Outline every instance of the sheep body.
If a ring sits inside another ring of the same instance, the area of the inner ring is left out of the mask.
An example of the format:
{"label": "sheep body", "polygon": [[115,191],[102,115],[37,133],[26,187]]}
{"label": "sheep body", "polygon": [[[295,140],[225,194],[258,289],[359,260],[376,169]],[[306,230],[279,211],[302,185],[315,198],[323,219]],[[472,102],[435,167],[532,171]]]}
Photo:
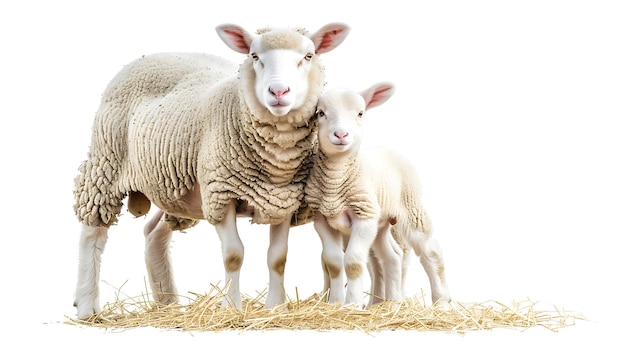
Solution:
{"label": "sheep body", "polygon": [[[412,248],[419,257],[430,280],[433,302],[446,303],[450,300],[444,272],[443,258],[438,245],[432,236],[431,222],[423,206],[419,177],[413,165],[397,153],[387,148],[374,148],[360,151],[363,124],[362,120],[365,110],[382,104],[393,94],[394,86],[387,83],[379,83],[360,93],[345,89],[332,89],[323,94],[318,104],[319,148],[305,191],[305,200],[315,214],[315,227],[322,241],[323,250],[322,257],[325,274],[325,288],[330,289],[329,298],[331,302],[353,303],[359,306],[364,305],[363,290],[363,273],[369,257],[372,286],[370,304],[385,299],[402,300],[408,248]],[[347,277],[347,289],[344,297],[344,284]]]}
{"label": "sheep body", "polygon": [[286,254],[286,243],[289,226],[306,222],[306,215],[297,214],[302,205],[304,184],[311,162],[312,150],[316,142],[315,123],[309,123],[325,81],[318,55],[332,50],[343,41],[350,28],[334,22],[309,35],[305,29],[265,28],[252,35],[239,26],[228,24],[216,27],[218,34],[228,47],[248,56],[240,66],[216,56],[197,53],[164,53],[145,56],[124,67],[112,80],[105,91],[94,121],[90,150],[75,180],[75,212],[83,227],[79,248],[79,272],[75,303],[80,319],[98,311],[98,282],[100,259],[109,227],[116,221],[127,195],[129,212],[140,215],[147,213],[152,202],[160,209],[143,230],[146,237],[146,262],[153,294],[157,301],[167,303],[176,301],[176,291],[168,255],[168,246],[172,231],[188,228],[204,218],[215,226],[221,240],[229,292],[224,302],[240,309],[239,272],[243,258],[243,247],[237,231],[236,216],[249,216],[254,223],[270,224],[270,247],[267,264],[271,267],[267,306],[283,302],[282,278]]}

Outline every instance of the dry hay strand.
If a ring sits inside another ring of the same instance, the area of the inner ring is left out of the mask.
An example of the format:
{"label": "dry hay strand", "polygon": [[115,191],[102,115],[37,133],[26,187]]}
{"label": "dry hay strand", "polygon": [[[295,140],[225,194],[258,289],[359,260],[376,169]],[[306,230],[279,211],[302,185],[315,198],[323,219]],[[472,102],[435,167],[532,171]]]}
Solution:
{"label": "dry hay strand", "polygon": [[208,294],[191,293],[192,297],[184,297],[189,303],[164,305],[150,300],[146,292],[139,297],[120,299],[105,305],[100,313],[84,320],[67,317],[67,324],[113,329],[124,329],[144,327],[186,331],[267,330],[277,329],[286,330],[355,330],[369,333],[390,330],[462,332],[503,328],[523,330],[534,327],[542,327],[552,331],[574,325],[577,320],[585,320],[584,316],[552,306],[548,310],[540,308],[539,303],[529,300],[508,305],[492,300],[480,303],[467,304],[455,302],[445,309],[426,304],[424,294],[396,302],[388,301],[361,309],[350,306],[326,303],[327,294],[315,294],[304,300],[296,299],[271,309],[264,308],[264,291],[253,298],[244,295],[242,310],[221,306],[227,290],[213,286]]}

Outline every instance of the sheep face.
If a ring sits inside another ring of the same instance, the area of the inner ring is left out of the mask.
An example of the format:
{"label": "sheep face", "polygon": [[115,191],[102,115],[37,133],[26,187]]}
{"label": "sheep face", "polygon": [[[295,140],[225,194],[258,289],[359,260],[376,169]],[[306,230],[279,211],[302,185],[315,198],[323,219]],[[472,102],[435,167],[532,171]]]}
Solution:
{"label": "sheep face", "polygon": [[322,95],[318,101],[317,116],[319,128],[319,148],[327,155],[339,154],[358,151],[360,147],[363,133],[363,118],[366,110],[382,104],[393,95],[395,88],[392,84],[383,82],[375,84],[360,93],[347,89],[336,88],[329,90]]}
{"label": "sheep face", "polygon": [[356,152],[359,148],[361,143],[363,122],[362,118],[365,112],[366,104],[362,96],[346,89],[332,89],[323,94],[318,103],[317,115],[318,123],[319,147],[326,155],[330,155],[346,153],[351,151]]}
{"label": "sheep face", "polygon": [[[273,35],[265,34],[252,42],[250,48],[250,56],[253,62],[253,67],[256,77],[254,90],[257,98],[274,116],[283,116],[293,109],[301,107],[307,99],[309,88],[309,81],[308,77],[315,55],[315,47],[311,40],[294,32],[280,32]],[[283,40],[289,42],[289,49],[276,47],[277,35]]]}
{"label": "sheep face", "polygon": [[240,69],[240,75],[245,84],[252,84],[250,91],[254,91],[254,96],[246,96],[246,102],[250,105],[260,104],[274,116],[279,117],[287,115],[290,111],[301,108],[309,99],[311,94],[316,94],[321,86],[311,86],[311,84],[319,84],[322,80],[310,76],[321,75],[317,55],[332,50],[343,41],[349,32],[349,28],[343,24],[337,23],[327,25],[310,35],[303,29],[275,28],[267,28],[259,31],[255,34],[250,34],[240,27],[233,25],[222,25],[217,28],[219,36],[231,49],[248,55],[248,59],[243,63]]}

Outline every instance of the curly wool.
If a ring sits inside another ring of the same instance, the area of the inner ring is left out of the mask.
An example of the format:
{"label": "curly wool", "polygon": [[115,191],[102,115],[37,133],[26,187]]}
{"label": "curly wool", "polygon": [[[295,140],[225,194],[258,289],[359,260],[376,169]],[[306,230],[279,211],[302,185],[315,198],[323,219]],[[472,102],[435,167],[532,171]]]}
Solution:
{"label": "curly wool", "polygon": [[334,218],[346,210],[351,210],[359,217],[365,219],[380,216],[380,209],[375,194],[363,177],[359,176],[363,171],[356,154],[352,155],[347,159],[342,159],[341,162],[335,162],[326,156],[321,148],[316,155],[313,168],[307,181],[305,200],[311,210],[316,211],[328,218]]}
{"label": "curly wool", "polygon": [[[75,181],[75,211],[80,221],[90,226],[110,226],[116,221],[124,199],[130,192],[140,192],[168,214],[171,221],[186,227],[194,225],[198,219],[206,219],[213,224],[220,222],[231,199],[244,199],[253,209],[253,223],[279,224],[296,212],[293,222],[301,223],[310,219],[302,202],[305,181],[312,162],[311,157],[316,140],[315,124],[309,122],[314,114],[317,97],[324,86],[324,72],[316,57],[311,73],[310,99],[302,107],[281,118],[273,116],[257,100],[251,87],[254,77],[249,57],[240,67],[237,75],[237,66],[218,57],[204,54],[188,54],[178,53],[145,56],[126,66],[111,82],[103,95],[101,106],[96,115],[92,133],[92,143],[87,160],[82,163]],[[201,209],[193,200],[197,195],[202,197]]]}
{"label": "curly wool", "polygon": [[[318,212],[328,218],[333,218],[346,210],[351,210],[359,217],[364,219],[376,217],[392,220],[392,232],[408,232],[412,229],[416,229],[428,236],[432,231],[431,220],[424,208],[421,199],[421,188],[419,180],[412,167],[408,162],[394,153],[377,153],[372,149],[370,155],[366,152],[359,152],[336,159],[328,158],[321,149],[317,153],[305,190],[305,201],[311,209]],[[405,240],[398,237],[399,242]],[[379,157],[374,160],[370,157]]]}
{"label": "curly wool", "polygon": [[[278,223],[283,221],[300,208],[304,193],[304,187],[311,161],[312,149],[316,139],[315,123],[309,123],[310,115],[300,115],[296,110],[288,122],[275,123],[275,116],[268,113],[251,113],[248,104],[238,100],[238,95],[234,94],[227,99],[231,105],[228,109],[233,109],[235,104],[242,113],[239,119],[224,119],[223,123],[212,125],[205,137],[207,147],[202,148],[199,163],[201,167],[200,174],[211,180],[203,190],[203,209],[210,222],[219,222],[226,206],[230,200],[235,198],[245,200],[254,208],[253,223]],[[216,139],[224,135],[229,142],[217,144],[222,148],[208,147]],[[305,106],[301,110],[307,111],[311,106]],[[224,106],[218,106],[218,110],[224,110]]]}

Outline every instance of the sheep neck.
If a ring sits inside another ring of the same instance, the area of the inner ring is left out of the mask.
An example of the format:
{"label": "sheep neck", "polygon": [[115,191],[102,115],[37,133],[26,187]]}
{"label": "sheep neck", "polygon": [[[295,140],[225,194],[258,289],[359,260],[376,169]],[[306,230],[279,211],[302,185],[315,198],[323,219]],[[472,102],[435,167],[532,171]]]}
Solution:
{"label": "sheep neck", "polygon": [[352,170],[357,170],[360,166],[357,153],[351,153],[346,155],[336,156],[330,156],[320,148],[316,154],[315,163],[317,168],[324,172],[325,176],[334,182],[345,182],[343,183],[354,181],[357,172],[349,171]]}
{"label": "sheep neck", "polygon": [[275,184],[279,184],[292,181],[302,165],[304,159],[308,157],[313,147],[315,125],[301,118],[299,123],[293,123],[278,121],[274,123],[260,121],[257,114],[251,113],[246,104],[241,103],[242,111],[248,112],[242,114],[240,125],[234,123],[233,127],[238,128],[241,135],[240,142],[248,158],[253,159],[254,164],[258,165],[262,173],[269,177],[270,181]]}

